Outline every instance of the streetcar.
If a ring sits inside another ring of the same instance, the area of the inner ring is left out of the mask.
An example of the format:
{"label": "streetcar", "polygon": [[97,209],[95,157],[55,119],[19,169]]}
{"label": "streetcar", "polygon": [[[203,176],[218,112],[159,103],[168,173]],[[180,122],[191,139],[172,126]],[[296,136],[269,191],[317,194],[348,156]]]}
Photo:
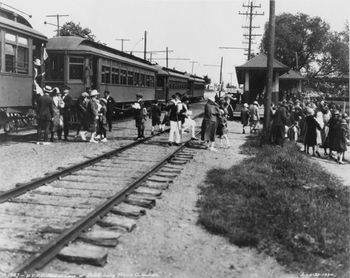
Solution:
{"label": "streetcar", "polygon": [[33,89],[34,67],[33,61],[37,59],[41,60],[45,43],[47,42],[47,38],[42,34],[34,29],[28,21],[20,15],[4,8],[0,6],[0,122],[1,128],[8,132],[13,128],[28,126],[32,124],[33,117],[32,102]]}
{"label": "streetcar", "polygon": [[46,74],[45,81],[46,85],[54,87],[60,87],[67,84],[71,89],[71,94],[73,98],[78,98],[81,93],[91,89],[95,89],[103,93],[106,89],[116,101],[118,109],[123,110],[130,106],[131,103],[135,102],[136,94],[141,93],[146,103],[153,101],[155,98],[155,83],[157,71],[151,63],[142,59],[99,43],[79,37],[68,36],[56,37],[49,39],[47,46],[48,59],[46,60],[45,67]]}

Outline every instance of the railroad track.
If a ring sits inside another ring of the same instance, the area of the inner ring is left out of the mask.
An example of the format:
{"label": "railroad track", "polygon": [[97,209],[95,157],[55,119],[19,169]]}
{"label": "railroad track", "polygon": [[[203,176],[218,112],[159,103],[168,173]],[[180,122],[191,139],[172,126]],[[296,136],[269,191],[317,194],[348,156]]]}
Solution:
{"label": "railroad track", "polygon": [[0,271],[15,273],[31,273],[43,267],[56,256],[61,259],[100,265],[106,264],[107,252],[105,247],[116,245],[121,234],[132,230],[136,226],[135,219],[145,213],[144,209],[153,207],[157,198],[162,192],[182,170],[184,166],[193,156],[196,151],[185,147],[190,141],[190,135],[183,137],[184,143],[178,147],[168,147],[166,134],[160,134],[138,141],[111,152],[57,172],[4,193],[0,197]]}

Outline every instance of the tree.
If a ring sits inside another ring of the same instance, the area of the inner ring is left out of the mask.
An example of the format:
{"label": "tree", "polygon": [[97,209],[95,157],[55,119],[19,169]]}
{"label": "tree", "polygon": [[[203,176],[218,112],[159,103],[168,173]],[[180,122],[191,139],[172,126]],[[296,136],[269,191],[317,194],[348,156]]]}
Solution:
{"label": "tree", "polygon": [[82,28],[80,25],[80,23],[77,24],[71,21],[66,23],[60,28],[60,36],[76,36],[85,38],[92,41],[95,41],[95,34],[94,36],[89,28]]}
{"label": "tree", "polygon": [[[319,17],[311,17],[301,13],[294,15],[288,13],[284,13],[276,17],[275,50],[275,56],[278,60],[297,71],[303,70],[307,74],[310,84],[316,82],[312,79],[327,76],[349,76],[349,26],[347,23],[343,32],[331,32],[328,24]],[[265,25],[265,31],[261,46],[261,50],[265,53],[268,46],[267,43],[268,25]]]}
{"label": "tree", "polygon": [[209,75],[205,75],[204,77],[203,75],[203,78],[205,82],[206,86],[207,85],[211,83],[211,79],[207,76]]}
{"label": "tree", "polygon": [[[313,17],[300,13],[293,15],[288,13],[284,13],[276,17],[275,44],[275,57],[283,63],[298,71],[303,68],[308,72],[313,68],[312,62],[315,62],[317,57],[323,53],[325,46],[325,42],[329,41],[329,25],[320,18],[318,17]],[[267,36],[268,32],[268,25],[265,25],[265,31],[261,46],[261,51],[266,52],[268,40]],[[296,62],[296,54],[298,58],[298,66]]]}

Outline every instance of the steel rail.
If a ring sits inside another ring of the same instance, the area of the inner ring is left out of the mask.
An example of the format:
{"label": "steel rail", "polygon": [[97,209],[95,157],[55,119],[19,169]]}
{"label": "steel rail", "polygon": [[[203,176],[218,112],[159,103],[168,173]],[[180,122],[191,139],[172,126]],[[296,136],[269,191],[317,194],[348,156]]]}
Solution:
{"label": "steel rail", "polygon": [[[71,174],[82,169],[92,165],[104,159],[107,159],[120,153],[126,150],[149,140],[154,137],[164,132],[169,132],[169,128],[166,131],[160,132],[141,140],[136,141],[132,143],[111,151],[103,154],[91,159],[77,164],[66,168],[60,171],[55,172],[49,175],[35,180],[24,184],[4,192],[0,193],[0,204],[25,193],[28,191],[35,189],[46,184],[54,181]],[[192,118],[194,119],[199,117],[204,113],[201,113]]]}
{"label": "steel rail", "polygon": [[129,193],[130,193],[167,162],[185,147],[192,139],[185,141],[185,142],[173,152],[165,157],[163,160],[152,167],[138,179],[126,186],[120,191],[100,205],[86,216],[45,246],[41,249],[40,253],[29,259],[12,271],[12,273],[19,273],[21,274],[32,273],[36,270],[42,268],[56,256],[62,248],[66,246],[70,242],[76,239],[79,235],[97,222],[102,217],[106,214],[116,205],[122,202]]}

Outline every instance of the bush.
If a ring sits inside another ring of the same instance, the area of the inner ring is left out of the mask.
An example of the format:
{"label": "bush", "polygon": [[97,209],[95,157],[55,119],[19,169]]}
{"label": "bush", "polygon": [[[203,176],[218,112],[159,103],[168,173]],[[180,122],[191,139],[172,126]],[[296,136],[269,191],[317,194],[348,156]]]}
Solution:
{"label": "bush", "polygon": [[306,156],[299,152],[294,144],[287,144],[283,147],[265,145],[261,148],[251,142],[247,143],[249,153],[254,149],[255,156],[246,159],[228,170],[214,169],[208,172],[206,186],[201,187],[201,197],[198,202],[201,208],[199,222],[212,232],[227,236],[231,242],[239,246],[251,246],[274,256],[280,262],[295,270],[313,272],[327,272],[340,273],[348,269],[350,256],[349,251],[350,228],[349,217],[349,189],[343,186],[337,178],[322,170],[318,164],[312,163]]}

